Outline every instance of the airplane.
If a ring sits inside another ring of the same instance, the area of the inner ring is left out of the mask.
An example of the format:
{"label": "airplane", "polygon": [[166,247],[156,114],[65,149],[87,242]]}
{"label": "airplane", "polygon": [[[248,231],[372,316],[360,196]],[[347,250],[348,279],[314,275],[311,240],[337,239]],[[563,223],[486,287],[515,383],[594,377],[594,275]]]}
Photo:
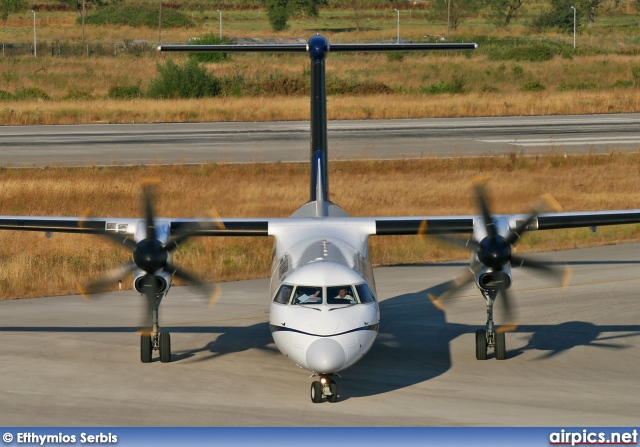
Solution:
{"label": "airplane", "polygon": [[441,285],[442,297],[429,296],[438,307],[443,297],[468,284],[474,282],[486,303],[487,317],[485,328],[476,331],[476,359],[485,360],[490,347],[499,361],[506,358],[505,333],[515,321],[496,327],[493,314],[494,303],[500,298],[508,321],[513,317],[508,290],[513,282],[511,267],[528,267],[540,272],[562,276],[562,272],[552,266],[513,254],[513,244],[527,231],[640,223],[640,210],[573,212],[547,211],[554,201],[548,200],[528,214],[496,215],[490,212],[482,180],[474,186],[480,213],[476,215],[451,216],[353,217],[329,199],[325,69],[325,60],[330,53],[349,52],[472,50],[477,44],[457,43],[420,44],[331,44],[318,33],[305,44],[243,45],[161,45],[159,51],[271,52],[306,53],[311,62],[310,126],[310,198],[288,218],[162,218],[155,215],[151,183],[142,185],[144,218],[55,217],[51,216],[0,216],[0,230],[80,233],[102,235],[126,247],[133,254],[130,260],[109,270],[100,278],[81,287],[82,293],[93,293],[133,273],[133,287],[147,298],[146,321],[140,336],[141,361],[148,364],[157,351],[162,363],[171,362],[170,333],[159,328],[159,308],[175,277],[194,283],[209,292],[209,288],[192,274],[173,264],[173,252],[191,237],[250,236],[274,237],[275,242],[271,270],[269,323],[274,342],[282,353],[300,367],[309,370],[314,379],[309,390],[312,402],[337,402],[339,394],[335,377],[363,357],[373,346],[380,324],[380,313],[368,242],[371,235],[433,235],[470,250],[470,265],[460,276]]}

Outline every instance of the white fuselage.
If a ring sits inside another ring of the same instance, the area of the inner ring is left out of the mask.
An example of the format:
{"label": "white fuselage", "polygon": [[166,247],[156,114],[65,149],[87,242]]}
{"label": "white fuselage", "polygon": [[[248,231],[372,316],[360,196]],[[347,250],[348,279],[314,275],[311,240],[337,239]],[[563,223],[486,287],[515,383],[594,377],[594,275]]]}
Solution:
{"label": "white fuselage", "polygon": [[299,366],[318,374],[328,374],[340,371],[354,364],[372,347],[379,327],[380,317],[372,271],[368,253],[368,236],[374,232],[373,225],[358,219],[350,220],[337,217],[294,218],[290,221],[270,225],[269,233],[275,237],[274,261],[272,266],[270,324],[273,338],[280,351]]}

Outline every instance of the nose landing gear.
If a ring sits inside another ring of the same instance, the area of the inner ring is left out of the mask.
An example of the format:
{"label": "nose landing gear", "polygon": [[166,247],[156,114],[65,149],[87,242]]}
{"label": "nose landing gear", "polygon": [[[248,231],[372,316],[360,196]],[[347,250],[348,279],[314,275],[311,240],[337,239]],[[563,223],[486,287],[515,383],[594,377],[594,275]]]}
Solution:
{"label": "nose landing gear", "polygon": [[165,331],[160,331],[158,316],[160,302],[165,294],[157,294],[155,299],[152,303],[148,303],[150,306],[150,328],[148,328],[141,333],[141,363],[150,363],[152,360],[152,355],[153,351],[159,351],[160,355],[160,361],[163,363],[171,362],[171,350],[170,333]]}
{"label": "nose landing gear", "polygon": [[319,380],[312,382],[310,392],[310,396],[313,403],[321,403],[323,396],[327,396],[327,401],[333,403],[337,402],[338,397],[337,388],[337,384],[332,380],[331,375],[322,375]]}
{"label": "nose landing gear", "polygon": [[481,290],[487,306],[487,321],[486,326],[487,330],[482,329],[476,330],[476,360],[487,360],[487,348],[489,347],[494,349],[496,360],[505,360],[507,356],[506,351],[505,331],[494,330],[493,309],[493,305],[497,295],[497,291],[487,291]]}

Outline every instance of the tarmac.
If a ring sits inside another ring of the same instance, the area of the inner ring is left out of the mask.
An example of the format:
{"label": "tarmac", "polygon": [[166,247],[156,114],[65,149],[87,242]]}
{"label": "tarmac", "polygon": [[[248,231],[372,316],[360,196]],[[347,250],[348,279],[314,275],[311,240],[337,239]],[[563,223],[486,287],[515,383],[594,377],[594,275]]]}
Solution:
{"label": "tarmac", "polygon": [[152,364],[140,364],[138,328],[144,299],[132,291],[105,294],[87,304],[76,295],[0,302],[0,376],[1,426],[637,426],[640,412],[637,372],[640,367],[640,244],[630,244],[543,254],[542,258],[568,264],[574,270],[571,285],[565,290],[552,281],[515,268],[512,294],[521,326],[507,335],[507,360],[497,361],[491,351],[486,361],[475,360],[474,332],[485,325],[485,303],[473,286],[448,301],[445,311],[438,310],[426,297],[427,292],[465,267],[466,262],[377,268],[375,273],[383,321],[374,348],[357,364],[340,374],[338,403],[313,404],[309,399],[310,375],[278,352],[268,329],[268,279],[222,283],[223,294],[212,310],[193,287],[174,287],[161,305],[161,326],[172,333],[172,363],[160,363],[156,353]]}

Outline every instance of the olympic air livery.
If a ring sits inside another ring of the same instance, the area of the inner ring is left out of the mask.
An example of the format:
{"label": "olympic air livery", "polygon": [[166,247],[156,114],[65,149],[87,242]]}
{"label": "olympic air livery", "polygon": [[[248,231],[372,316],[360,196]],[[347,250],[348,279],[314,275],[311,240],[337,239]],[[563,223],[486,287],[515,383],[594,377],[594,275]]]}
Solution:
{"label": "olympic air livery", "polygon": [[[161,362],[171,362],[170,333],[160,330],[158,310],[175,276],[210,290],[194,276],[173,264],[172,253],[183,243],[193,236],[272,236],[275,240],[270,292],[270,327],[274,341],[282,353],[313,376],[310,392],[312,402],[337,402],[339,395],[335,378],[365,355],[374,343],[380,323],[380,314],[367,240],[372,235],[433,235],[471,250],[470,265],[457,277],[443,284],[441,297],[429,296],[437,306],[443,296],[474,281],[486,304],[487,315],[486,326],[476,332],[476,359],[485,360],[490,347],[499,361],[506,358],[505,331],[514,325],[508,290],[512,283],[511,266],[526,267],[562,277],[564,273],[555,267],[512,254],[512,246],[525,231],[635,223],[640,222],[640,210],[583,212],[549,212],[554,202],[548,199],[526,215],[493,215],[488,208],[482,181],[474,185],[480,214],[466,216],[352,217],[329,200],[325,71],[325,58],[333,52],[473,50],[476,44],[329,44],[323,36],[315,35],[305,44],[275,45],[172,45],[159,47],[160,51],[243,52],[277,52],[306,53],[311,59],[311,108],[310,199],[288,218],[224,219],[160,218],[155,216],[150,184],[143,187],[144,218],[132,218],[0,216],[0,229],[100,234],[125,246],[133,254],[130,260],[106,272],[103,277],[81,287],[83,293],[93,293],[133,273],[134,288],[146,297],[148,319],[141,334],[141,361],[149,364],[155,351],[159,352]],[[498,298],[506,311],[506,324],[494,327],[493,306]]]}

